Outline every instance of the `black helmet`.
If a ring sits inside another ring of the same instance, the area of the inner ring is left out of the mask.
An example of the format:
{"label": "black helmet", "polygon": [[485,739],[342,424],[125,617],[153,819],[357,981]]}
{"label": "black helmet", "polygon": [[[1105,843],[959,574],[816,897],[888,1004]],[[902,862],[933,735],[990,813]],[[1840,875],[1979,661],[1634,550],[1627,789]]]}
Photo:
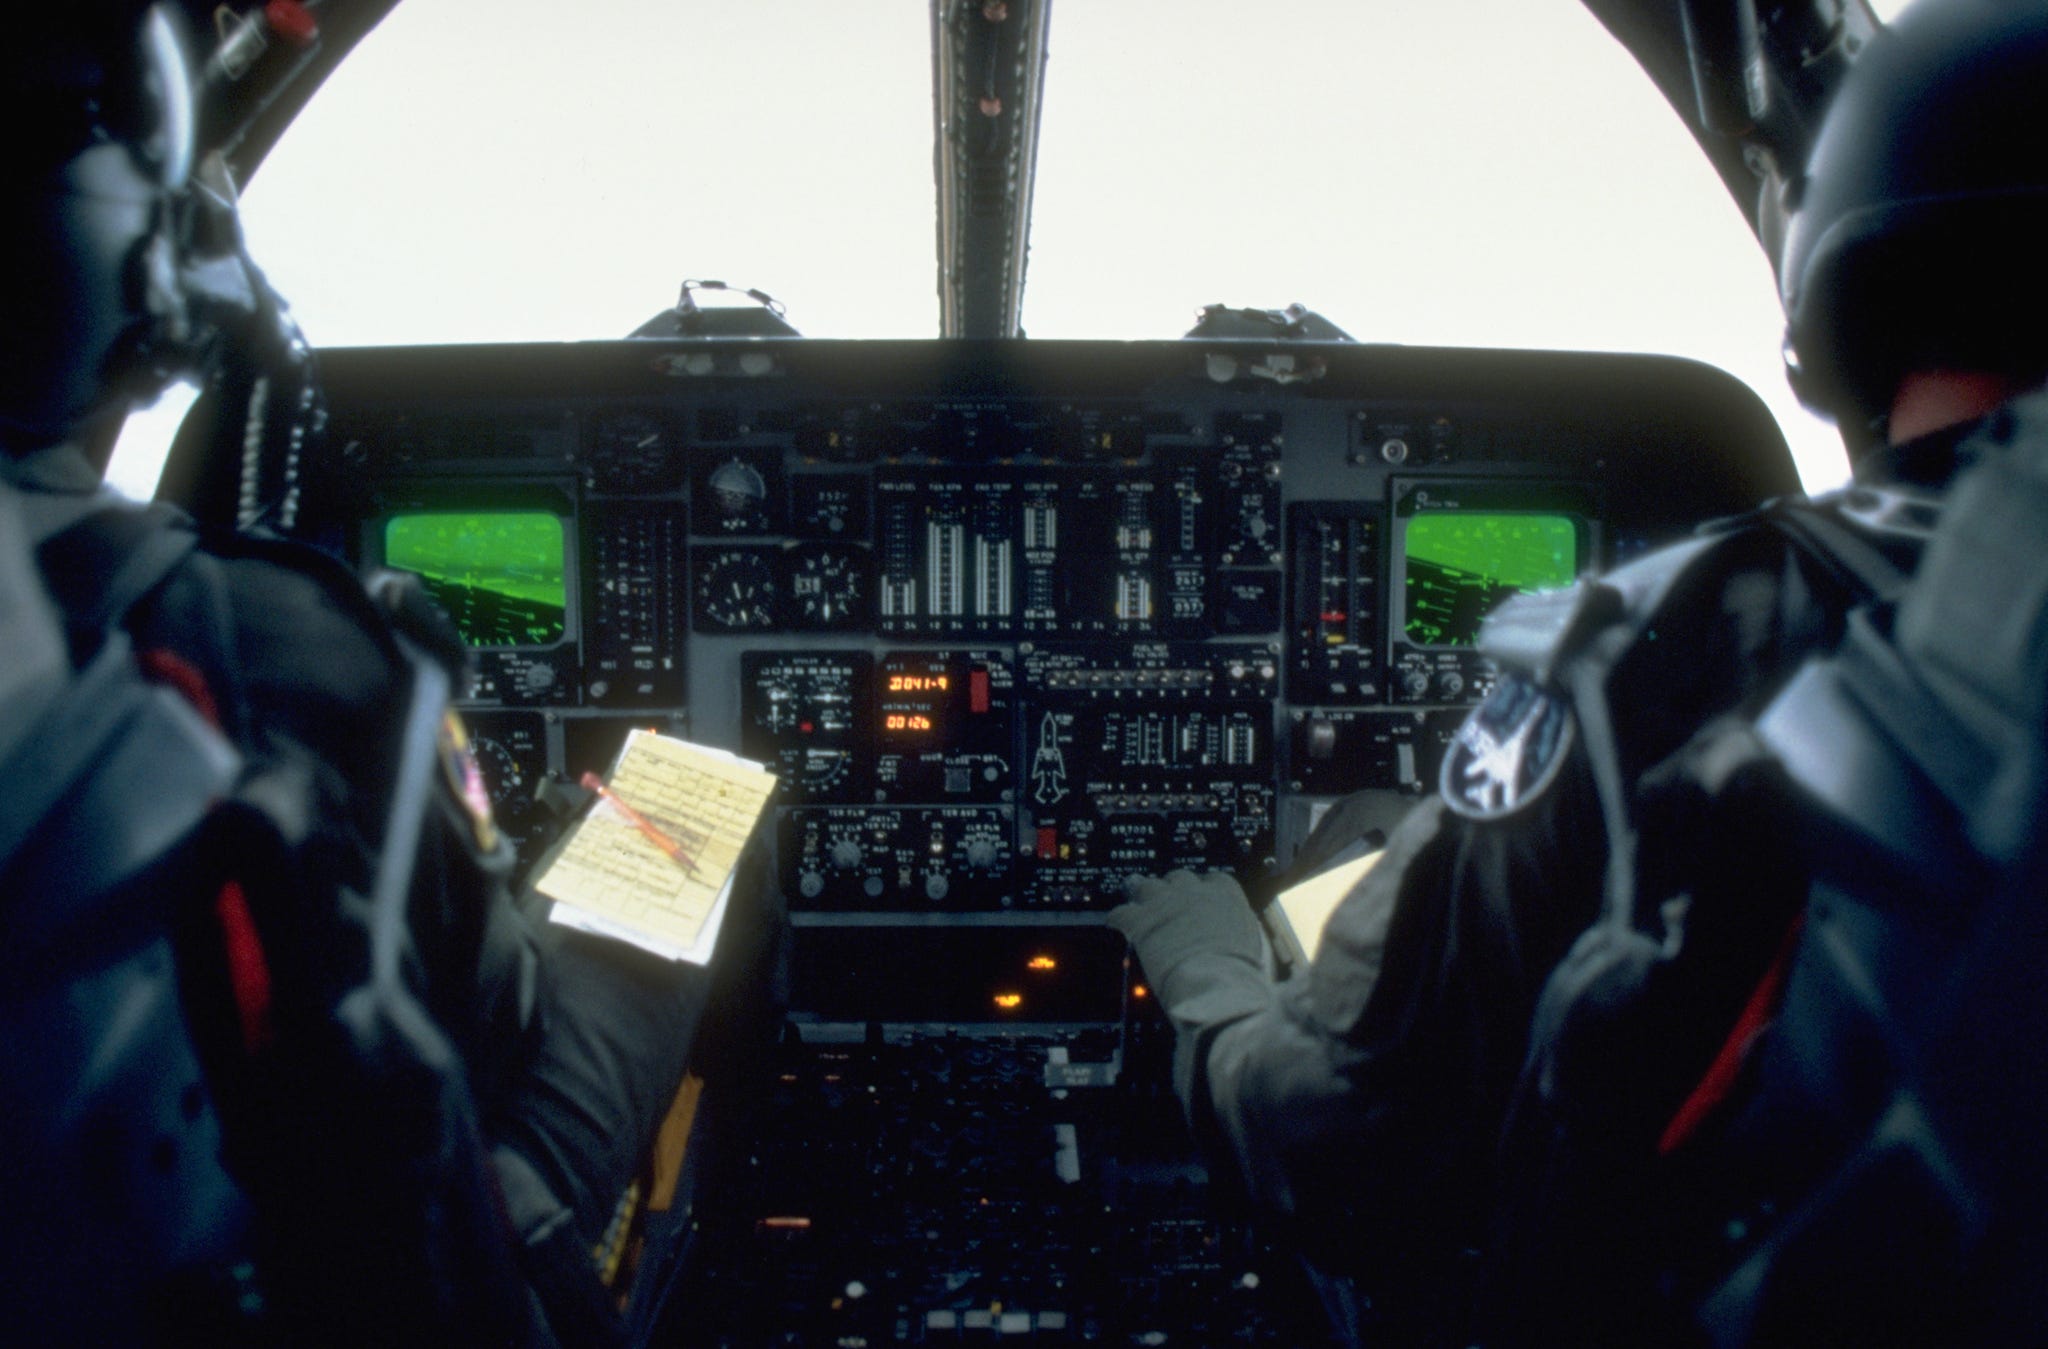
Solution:
{"label": "black helmet", "polygon": [[172,211],[192,169],[194,107],[190,75],[179,28],[182,15],[135,0],[67,0],[29,6],[8,21],[9,41],[0,59],[8,132],[0,163],[0,257],[12,278],[8,310],[0,320],[0,442],[11,454],[62,438],[98,410],[122,409],[163,381],[149,353],[182,318]]}
{"label": "black helmet", "polygon": [[1778,269],[1795,387],[1804,401],[1841,419],[1846,430],[1884,414],[1903,374],[1923,368],[1972,369],[2033,378],[2048,369],[2048,4],[2038,0],[1919,0],[1869,42],[1826,111],[1803,177],[1787,194],[1788,218]]}

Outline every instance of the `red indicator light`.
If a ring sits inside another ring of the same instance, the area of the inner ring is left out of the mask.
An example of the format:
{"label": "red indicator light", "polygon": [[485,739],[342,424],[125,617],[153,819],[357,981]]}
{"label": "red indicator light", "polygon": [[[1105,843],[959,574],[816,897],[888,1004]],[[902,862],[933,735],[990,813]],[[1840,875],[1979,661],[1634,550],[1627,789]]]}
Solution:
{"label": "red indicator light", "polygon": [[977,714],[986,713],[990,708],[990,684],[988,672],[984,669],[977,669],[970,672],[970,711]]}
{"label": "red indicator light", "polygon": [[1058,849],[1057,828],[1052,826],[1044,826],[1037,829],[1036,854],[1041,859],[1051,859],[1057,857]]}
{"label": "red indicator light", "polygon": [[306,5],[295,0],[269,0],[264,9],[265,19],[272,31],[289,44],[302,48],[309,47],[318,37],[318,23]]}

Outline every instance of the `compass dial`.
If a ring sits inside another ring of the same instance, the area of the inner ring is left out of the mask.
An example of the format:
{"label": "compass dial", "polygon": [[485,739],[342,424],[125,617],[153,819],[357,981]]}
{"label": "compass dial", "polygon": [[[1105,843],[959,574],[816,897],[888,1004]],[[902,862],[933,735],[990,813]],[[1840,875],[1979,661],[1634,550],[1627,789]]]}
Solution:
{"label": "compass dial", "polygon": [[712,552],[702,558],[696,572],[696,614],[699,626],[727,631],[758,630],[774,627],[777,605],[776,572],[770,555],[757,550],[726,549]]}

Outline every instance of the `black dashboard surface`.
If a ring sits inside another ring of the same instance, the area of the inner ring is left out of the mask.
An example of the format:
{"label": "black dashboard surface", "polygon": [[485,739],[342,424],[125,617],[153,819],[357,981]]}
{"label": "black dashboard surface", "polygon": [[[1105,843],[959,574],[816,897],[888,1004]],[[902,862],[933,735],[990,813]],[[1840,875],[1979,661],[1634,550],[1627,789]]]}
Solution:
{"label": "black dashboard surface", "polygon": [[1219,341],[842,343],[795,339],[337,351],[322,354],[333,417],[324,453],[306,466],[300,532],[358,562],[417,569],[476,648],[477,682],[464,707],[500,822],[530,860],[561,828],[536,789],[606,769],[630,728],[651,726],[766,762],[781,778],[766,836],[792,920],[790,1015],[778,1039],[692,1135],[693,1201],[648,1220],[645,1282],[673,1294],[634,1302],[639,1342],[705,1346],[918,1343],[1318,1344],[1313,1297],[1209,1188],[1169,1089],[1171,1037],[1104,915],[1131,876],[1182,867],[1231,870],[1260,896],[1333,799],[1364,791],[1389,826],[1433,785],[1447,740],[1494,675],[1470,643],[1479,617],[1505,593],[1560,584],[1798,485],[1783,439],[1754,395],[1718,371],[1664,358]]}
{"label": "black dashboard surface", "polygon": [[[361,562],[421,569],[479,652],[468,713],[502,824],[531,851],[550,834],[534,786],[605,767],[629,726],[658,726],[769,764],[783,779],[773,818],[775,873],[801,926],[1092,925],[1132,873],[1227,868],[1253,886],[1286,864],[1323,802],[1356,790],[1385,793],[1391,813],[1432,786],[1444,741],[1491,677],[1469,643],[1479,615],[1503,594],[1614,564],[1697,523],[1798,486],[1782,437],[1749,391],[1709,367],[1657,357],[1258,343],[839,343],[794,339],[338,351],[323,356],[333,415],[324,470],[309,472],[303,531]],[[818,987],[819,1007],[855,1013],[858,991]],[[904,1019],[955,1019],[893,988]]]}

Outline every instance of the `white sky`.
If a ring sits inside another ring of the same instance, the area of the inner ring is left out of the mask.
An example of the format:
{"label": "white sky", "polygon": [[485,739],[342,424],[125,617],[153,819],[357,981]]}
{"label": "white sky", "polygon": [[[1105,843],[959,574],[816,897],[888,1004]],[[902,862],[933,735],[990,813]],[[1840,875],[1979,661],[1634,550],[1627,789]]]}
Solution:
{"label": "white sky", "polygon": [[[1809,490],[1839,483],[1846,471],[1838,437],[1793,401],[1779,367],[1780,321],[1768,265],[1705,160],[1633,62],[1572,0],[1056,0],[1023,322],[1031,337],[1137,339],[1178,337],[1205,304],[1312,307],[1363,341],[1658,351],[1698,357],[1756,388],[1785,427]],[[775,5],[614,0],[405,0],[311,104],[249,187],[244,213],[253,248],[319,345],[618,338],[673,301],[683,277],[712,277],[773,293],[801,332],[817,337],[923,337],[937,332],[929,0],[780,0]]]}

